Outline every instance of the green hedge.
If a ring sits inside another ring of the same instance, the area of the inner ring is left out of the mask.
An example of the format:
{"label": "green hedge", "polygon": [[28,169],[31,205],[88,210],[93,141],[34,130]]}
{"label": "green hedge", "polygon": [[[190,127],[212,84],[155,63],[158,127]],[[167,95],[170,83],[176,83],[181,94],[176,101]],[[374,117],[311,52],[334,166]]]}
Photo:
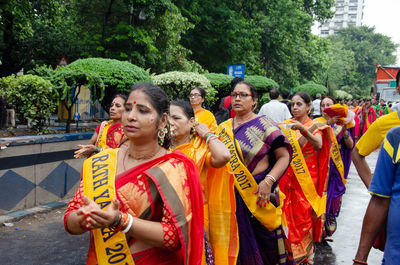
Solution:
{"label": "green hedge", "polygon": [[347,92],[342,90],[336,90],[332,93],[334,94],[334,98],[337,99],[347,99],[345,100],[353,99],[353,96]]}
{"label": "green hedge", "polygon": [[317,94],[325,95],[328,93],[328,89],[324,86],[313,82],[311,82],[295,87],[293,90],[294,93],[299,92],[306,92],[312,96],[314,97]]}
{"label": "green hedge", "polygon": [[184,99],[188,99],[188,96],[193,88],[198,87],[202,88],[206,90],[206,98],[207,104],[211,105],[216,102],[216,98],[217,90],[211,86],[210,82],[204,75],[196,73],[188,72],[183,72],[174,71],[165,73],[159,75],[153,76],[153,83],[158,86],[164,89],[170,97],[172,99],[180,98]]}
{"label": "green hedge", "polygon": [[39,134],[41,134],[46,131],[45,124],[46,126],[46,121],[56,109],[58,103],[56,99],[57,98],[57,94],[52,85],[49,81],[35,75],[25,75],[21,76],[9,76],[0,79],[0,96],[5,97],[8,103],[14,105],[16,108],[16,114],[20,121],[29,121],[35,131]]}
{"label": "green hedge", "polygon": [[245,81],[252,83],[256,88],[257,92],[260,93],[260,97],[265,93],[274,88],[278,89],[279,87],[278,83],[277,83],[273,80],[264,76],[254,75],[248,75],[246,76],[245,77]]}
{"label": "green hedge", "polygon": [[231,91],[230,90],[230,84],[233,78],[234,77],[225,74],[215,73],[208,73],[203,75],[210,81],[212,87],[217,90],[217,98],[221,98],[229,95]]}

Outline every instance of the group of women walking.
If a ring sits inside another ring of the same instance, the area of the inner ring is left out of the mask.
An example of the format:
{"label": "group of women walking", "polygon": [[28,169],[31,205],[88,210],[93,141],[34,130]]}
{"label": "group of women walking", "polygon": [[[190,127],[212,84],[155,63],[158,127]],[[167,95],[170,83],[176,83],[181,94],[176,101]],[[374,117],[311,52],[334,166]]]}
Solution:
{"label": "group of women walking", "polygon": [[[87,157],[83,166],[81,183],[74,197],[68,205],[64,218],[65,229],[72,234],[80,234],[90,231],[90,246],[86,264],[313,264],[314,243],[330,236],[334,231],[349,167],[349,153],[352,149],[354,133],[336,118],[310,119],[311,98],[307,93],[299,92],[292,97],[292,111],[294,118],[278,124],[265,116],[260,116],[254,113],[257,103],[257,91],[251,83],[241,81],[236,83],[231,94],[232,109],[236,112],[236,117],[217,125],[212,113],[202,107],[205,97],[204,89],[194,88],[189,95],[190,102],[180,99],[170,102],[165,92],[157,86],[150,84],[138,84],[133,87],[127,99],[118,95],[114,98],[110,111],[111,121],[99,127],[88,146],[80,146],[75,158]],[[322,110],[335,103],[330,97],[321,101]],[[121,143],[117,146],[110,144],[112,135],[118,135]],[[116,109],[117,103],[124,107]]]}

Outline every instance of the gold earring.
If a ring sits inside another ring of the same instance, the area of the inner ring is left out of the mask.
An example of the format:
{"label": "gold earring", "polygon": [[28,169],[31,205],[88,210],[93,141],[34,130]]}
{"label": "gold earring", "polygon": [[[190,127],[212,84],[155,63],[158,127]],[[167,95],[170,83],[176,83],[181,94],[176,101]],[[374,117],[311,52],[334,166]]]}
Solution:
{"label": "gold earring", "polygon": [[165,137],[168,132],[168,131],[167,127],[163,127],[165,128],[159,130],[158,133],[158,141],[160,146],[162,146],[164,142]]}

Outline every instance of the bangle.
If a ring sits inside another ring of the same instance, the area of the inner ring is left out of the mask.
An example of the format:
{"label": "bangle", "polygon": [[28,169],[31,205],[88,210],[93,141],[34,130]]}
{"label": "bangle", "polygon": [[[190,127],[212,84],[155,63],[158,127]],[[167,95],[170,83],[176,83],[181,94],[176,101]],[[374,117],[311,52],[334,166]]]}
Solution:
{"label": "bangle", "polygon": [[120,224],[121,220],[121,214],[122,213],[118,212],[118,216],[117,220],[113,222],[113,224],[109,227],[114,228],[115,228]]}
{"label": "bangle", "polygon": [[97,146],[98,147],[96,147],[94,152],[97,153],[101,152],[103,150],[101,148]]}
{"label": "bangle", "polygon": [[276,182],[276,178],[273,176],[269,174],[265,176],[268,177],[272,178],[273,182],[275,183]]}
{"label": "bangle", "polygon": [[127,226],[122,230],[121,231],[121,232],[126,233],[130,230],[133,224],[133,219],[132,215],[128,214],[129,221],[128,222]]}
{"label": "bangle", "polygon": [[366,261],[362,261],[354,259],[353,258],[353,262],[356,263],[365,265],[369,265],[368,264]]}
{"label": "bangle", "polygon": [[309,132],[308,131],[306,128],[302,133],[301,131],[302,136],[307,137]]}
{"label": "bangle", "polygon": [[215,135],[211,135],[213,136],[208,137],[206,141],[207,146],[208,144],[208,142],[214,139],[218,139]]}
{"label": "bangle", "polygon": [[209,136],[210,134],[214,134],[212,132],[208,132],[204,137],[205,141]]}
{"label": "bangle", "polygon": [[346,139],[347,139],[351,136],[349,134],[345,135],[343,133],[343,138]]}

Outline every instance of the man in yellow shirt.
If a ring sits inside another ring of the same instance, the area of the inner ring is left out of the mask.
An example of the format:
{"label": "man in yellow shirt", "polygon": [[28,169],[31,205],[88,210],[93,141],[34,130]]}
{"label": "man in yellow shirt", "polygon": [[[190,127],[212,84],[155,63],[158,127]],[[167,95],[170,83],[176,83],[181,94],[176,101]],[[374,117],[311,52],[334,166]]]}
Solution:
{"label": "man in yellow shirt", "polygon": [[[400,125],[400,111],[396,111],[383,116],[379,118],[370,126],[366,132],[360,139],[357,143],[352,153],[352,160],[355,166],[360,177],[364,183],[367,188],[368,188],[372,178],[372,174],[370,169],[365,159],[369,154],[381,147],[381,145],[388,131],[392,128]],[[400,94],[400,70],[396,76],[396,92]]]}

